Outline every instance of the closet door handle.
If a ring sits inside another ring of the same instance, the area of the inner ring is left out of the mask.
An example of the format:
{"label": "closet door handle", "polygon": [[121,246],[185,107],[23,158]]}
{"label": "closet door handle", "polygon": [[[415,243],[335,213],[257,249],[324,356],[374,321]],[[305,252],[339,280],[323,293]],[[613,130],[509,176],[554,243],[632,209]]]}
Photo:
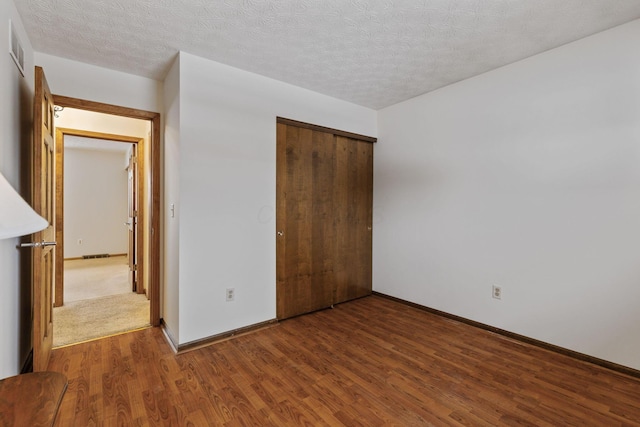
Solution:
{"label": "closet door handle", "polygon": [[284,232],[282,231],[277,231],[277,235],[280,237],[282,237],[284,234]]}

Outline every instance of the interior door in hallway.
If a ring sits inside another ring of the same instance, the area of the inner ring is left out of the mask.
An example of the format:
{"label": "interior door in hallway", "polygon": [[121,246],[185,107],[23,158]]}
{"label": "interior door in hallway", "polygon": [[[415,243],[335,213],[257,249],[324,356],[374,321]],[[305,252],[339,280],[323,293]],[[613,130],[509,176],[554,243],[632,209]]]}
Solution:
{"label": "interior door in hallway", "polygon": [[277,126],[277,164],[276,261],[277,283],[276,294],[277,318],[282,319],[324,308],[371,293],[371,260],[373,165],[373,138],[365,137],[279,118]]}
{"label": "interior door in hallway", "polygon": [[42,231],[34,233],[32,241],[43,243],[33,248],[33,282],[32,286],[34,310],[33,317],[33,371],[43,371],[47,369],[53,342],[53,300],[52,296],[55,273],[55,243],[51,245],[44,245],[45,242],[55,242],[55,188],[54,180],[55,174],[54,123],[54,110],[53,99],[42,68],[36,66],[35,73],[34,130],[33,159],[31,165],[31,172],[33,189],[32,196],[34,210],[49,222],[49,226]]}
{"label": "interior door in hallway", "polygon": [[139,213],[138,202],[138,167],[137,144],[132,144],[129,155],[127,171],[128,175],[128,218],[127,222],[128,234],[128,252],[129,274],[132,291],[140,293],[145,293],[142,284],[138,282],[138,276],[137,272],[138,268],[138,217]]}

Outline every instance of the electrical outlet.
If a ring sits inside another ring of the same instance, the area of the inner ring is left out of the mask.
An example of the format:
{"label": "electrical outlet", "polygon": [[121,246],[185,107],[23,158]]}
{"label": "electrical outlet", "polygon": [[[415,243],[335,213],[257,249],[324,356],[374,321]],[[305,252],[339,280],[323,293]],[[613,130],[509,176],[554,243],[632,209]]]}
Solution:
{"label": "electrical outlet", "polygon": [[494,285],[492,287],[492,297],[496,299],[501,299],[501,296],[502,292],[501,287]]}
{"label": "electrical outlet", "polygon": [[82,245],[83,241],[82,243],[82,239],[78,239],[77,243],[78,245]]}
{"label": "electrical outlet", "polygon": [[233,288],[227,288],[226,291],[226,300],[227,302],[234,301],[235,293],[235,289]]}

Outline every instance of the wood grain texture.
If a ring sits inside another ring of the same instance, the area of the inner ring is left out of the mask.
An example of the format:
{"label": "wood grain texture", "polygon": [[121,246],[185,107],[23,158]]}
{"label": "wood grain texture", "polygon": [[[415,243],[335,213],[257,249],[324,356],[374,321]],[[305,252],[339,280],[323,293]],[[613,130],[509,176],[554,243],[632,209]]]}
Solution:
{"label": "wood grain texture", "polygon": [[334,238],[332,223],[333,219],[333,160],[335,156],[334,135],[309,129],[278,124],[278,131],[284,134],[278,141],[285,146],[280,150],[283,155],[277,177],[281,182],[277,217],[278,228],[284,235],[278,235],[277,245],[279,246],[276,270],[279,272],[277,290],[277,310],[278,318],[285,318],[327,307],[333,304],[334,288],[331,257]]}
{"label": "wood grain texture", "polygon": [[54,95],[55,104],[59,106],[91,111],[100,112],[105,114],[109,114],[138,119],[148,120],[152,120],[159,117],[159,113],[136,109],[109,104],[65,96],[58,94]]}
{"label": "wood grain texture", "polygon": [[55,202],[56,221],[55,226],[55,237],[57,254],[54,267],[55,272],[54,285],[54,307],[59,307],[63,305],[64,301],[64,233],[64,203],[61,203],[64,199],[64,135],[59,127],[57,127],[55,133]]}
{"label": "wood grain texture", "polygon": [[320,130],[313,126],[299,127],[278,121],[277,126],[277,202],[276,215],[277,237],[276,260],[277,282],[277,318],[282,319],[324,308],[371,293],[371,230],[373,179],[373,145],[369,142],[337,135]]}
{"label": "wood grain texture", "polygon": [[150,182],[148,186],[144,191],[149,197],[148,203],[145,208],[149,214],[149,224],[145,226],[150,232],[148,245],[149,247],[148,253],[149,277],[147,290],[150,301],[150,311],[151,323],[154,327],[160,325],[160,272],[164,267],[160,264],[161,248],[161,190],[162,186],[161,163],[161,125],[160,114],[155,114],[151,119],[151,143],[144,150],[149,152],[149,166],[145,165],[145,169],[149,170],[150,178]]}
{"label": "wood grain texture", "polygon": [[405,300],[374,291],[372,294],[423,310],[455,321],[460,322],[498,334],[557,353],[565,355],[575,359],[590,363],[631,376],[635,377],[640,379],[640,370],[635,369],[578,352],[529,337],[465,318]]}
{"label": "wood grain texture", "polygon": [[278,325],[175,356],[157,327],[54,350],[49,368],[64,373],[69,379],[69,388],[60,407],[56,426],[123,425],[152,426],[340,426],[423,426],[517,426],[629,426],[640,425],[640,380],[380,297],[371,295],[329,309],[282,321]]}
{"label": "wood grain texture", "polygon": [[336,200],[334,211],[337,242],[334,257],[336,288],[336,303],[341,302],[371,294],[372,289],[372,230],[373,176],[373,144],[340,136],[336,136],[336,149],[339,154],[336,157],[334,196]]}
{"label": "wood grain texture", "polygon": [[326,127],[280,117],[277,117],[277,123],[302,128],[304,128],[316,131],[333,134],[334,135],[341,136],[353,139],[364,141],[371,143],[377,143],[377,138],[368,136]]}
{"label": "wood grain texture", "polygon": [[[43,69],[35,66],[34,114],[33,129],[34,133],[33,146],[33,158],[30,166],[32,179],[32,199],[33,209],[50,223],[47,228],[32,234],[32,242],[56,242],[55,172],[54,108],[53,99]],[[55,267],[56,249],[55,245],[32,248],[33,277],[32,281],[33,299],[33,324],[32,329],[33,371],[45,371],[48,363],[53,341],[53,290],[55,278]]]}
{"label": "wood grain texture", "polygon": [[62,374],[55,372],[39,372],[15,376],[0,380],[0,426],[5,427],[14,426],[36,427],[53,426],[58,409],[67,386],[67,380]]}

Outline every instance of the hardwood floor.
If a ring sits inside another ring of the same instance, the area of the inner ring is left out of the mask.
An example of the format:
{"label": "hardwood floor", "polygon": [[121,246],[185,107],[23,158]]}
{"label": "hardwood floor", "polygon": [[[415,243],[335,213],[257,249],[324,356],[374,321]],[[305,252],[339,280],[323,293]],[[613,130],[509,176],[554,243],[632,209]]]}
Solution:
{"label": "hardwood floor", "polygon": [[48,369],[66,374],[70,385],[61,405],[56,426],[129,425],[142,426],[305,426],[446,426],[450,425],[505,426],[629,426],[640,425],[640,380],[488,332],[373,295],[337,306],[331,309],[283,321],[271,327],[175,356],[157,327],[55,350]]}

